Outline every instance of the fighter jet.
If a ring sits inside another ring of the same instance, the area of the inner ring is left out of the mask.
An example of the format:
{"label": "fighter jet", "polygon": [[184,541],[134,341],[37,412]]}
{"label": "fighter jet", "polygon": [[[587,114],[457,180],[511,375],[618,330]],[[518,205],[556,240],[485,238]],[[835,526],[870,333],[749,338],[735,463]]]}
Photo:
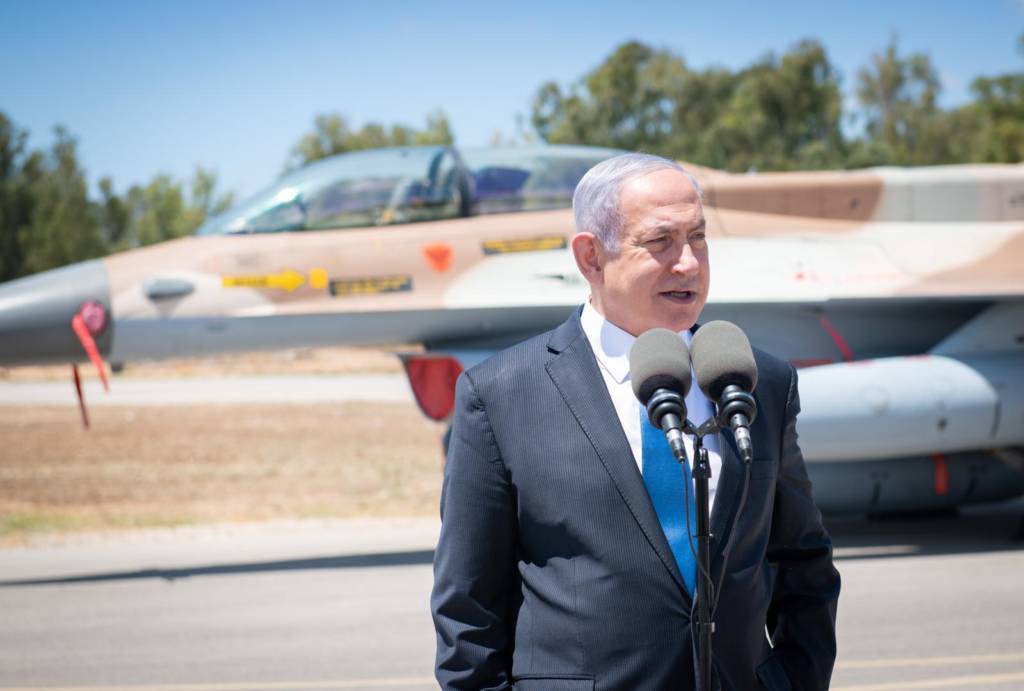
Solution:
{"label": "fighter jet", "polygon": [[[424,414],[442,421],[451,414],[457,374],[498,349],[560,323],[587,295],[567,245],[574,232],[570,196],[583,173],[615,150],[565,146],[471,149],[435,146],[393,148],[343,154],[305,167],[200,228],[195,235],[37,274],[0,286],[0,366],[104,359],[116,362],[319,345],[421,343],[425,351],[401,357],[417,401]],[[753,343],[801,367],[801,442],[820,507],[831,512],[898,512],[940,509],[1024,495],[1024,165],[975,165],[739,175],[691,166],[703,189],[713,272],[711,293],[702,320],[728,319],[744,329]]]}

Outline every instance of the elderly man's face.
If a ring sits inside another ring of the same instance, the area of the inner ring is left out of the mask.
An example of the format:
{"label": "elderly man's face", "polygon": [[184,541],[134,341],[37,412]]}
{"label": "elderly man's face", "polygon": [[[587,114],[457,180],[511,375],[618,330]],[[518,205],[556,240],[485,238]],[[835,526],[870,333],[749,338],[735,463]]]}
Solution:
{"label": "elderly man's face", "polygon": [[618,252],[610,253],[594,239],[597,269],[587,277],[591,284],[593,304],[608,320],[635,336],[653,327],[665,327],[677,332],[688,329],[695,323],[707,299],[710,275],[703,209],[697,191],[687,176],[676,170],[663,169],[638,178],[625,185],[621,191],[620,208],[624,224]]}

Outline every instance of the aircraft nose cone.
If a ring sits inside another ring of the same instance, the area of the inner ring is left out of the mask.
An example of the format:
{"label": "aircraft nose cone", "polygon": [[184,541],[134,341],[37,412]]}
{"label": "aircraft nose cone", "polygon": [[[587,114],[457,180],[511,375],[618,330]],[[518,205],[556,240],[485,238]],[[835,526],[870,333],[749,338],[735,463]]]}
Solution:
{"label": "aircraft nose cone", "polygon": [[109,353],[113,329],[109,316],[110,294],[107,273],[101,261],[92,260],[14,280],[0,286],[0,366],[58,363],[85,360],[86,354],[72,327],[72,319],[80,313],[86,327],[92,335],[101,354]]}

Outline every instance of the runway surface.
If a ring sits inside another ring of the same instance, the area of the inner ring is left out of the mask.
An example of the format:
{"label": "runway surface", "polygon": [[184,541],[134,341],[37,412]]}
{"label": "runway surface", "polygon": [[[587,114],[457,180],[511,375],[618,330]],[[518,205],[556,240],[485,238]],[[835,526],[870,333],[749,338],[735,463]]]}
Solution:
{"label": "runway surface", "polygon": [[[434,518],[336,521],[305,521],[156,531],[0,551],[0,686],[5,688],[122,689],[430,689],[434,639],[428,609],[432,552],[439,524]],[[964,517],[897,521],[831,520],[844,585],[839,618],[840,655],[832,688],[838,691],[905,689],[1011,689],[1024,687],[1024,596],[1021,591],[1024,557],[1019,532],[1024,503],[966,511]]]}

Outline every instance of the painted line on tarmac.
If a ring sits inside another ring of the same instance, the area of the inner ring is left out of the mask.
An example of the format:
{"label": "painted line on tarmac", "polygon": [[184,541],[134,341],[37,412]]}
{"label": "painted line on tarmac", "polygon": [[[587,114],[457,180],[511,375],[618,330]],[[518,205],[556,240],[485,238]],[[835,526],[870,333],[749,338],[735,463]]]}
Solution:
{"label": "painted line on tarmac", "polygon": [[980,675],[921,680],[905,682],[859,685],[838,687],[833,687],[831,691],[904,691],[918,689],[962,688],[973,686],[996,684],[1003,684],[1024,681],[1024,672],[1016,673]]}
{"label": "painted line on tarmac", "polygon": [[[411,688],[426,686],[434,687],[435,679],[427,678],[406,678],[372,678],[325,681],[188,683],[131,685],[18,687],[0,687],[5,691],[132,691],[277,691],[314,689]],[[1024,681],[1024,672],[1002,673],[888,683],[833,687],[833,691],[893,691],[961,687],[967,685],[998,684]],[[898,667],[913,667],[1023,661],[1024,654],[992,654],[950,657],[898,658],[883,660],[842,661],[836,664],[836,669],[872,669]]]}
{"label": "painted line on tarmac", "polygon": [[437,682],[432,678],[372,678],[326,681],[256,682],[188,683],[125,685],[81,686],[48,686],[0,687],[0,691],[236,691],[280,691],[314,689],[354,689],[377,688],[419,688],[424,686],[435,687]]}
{"label": "painted line on tarmac", "polygon": [[904,658],[840,661],[835,664],[835,669],[880,669],[896,667],[930,667],[948,665],[958,665],[1024,661],[1024,653],[1010,653],[1006,654],[985,654],[958,656]]}

